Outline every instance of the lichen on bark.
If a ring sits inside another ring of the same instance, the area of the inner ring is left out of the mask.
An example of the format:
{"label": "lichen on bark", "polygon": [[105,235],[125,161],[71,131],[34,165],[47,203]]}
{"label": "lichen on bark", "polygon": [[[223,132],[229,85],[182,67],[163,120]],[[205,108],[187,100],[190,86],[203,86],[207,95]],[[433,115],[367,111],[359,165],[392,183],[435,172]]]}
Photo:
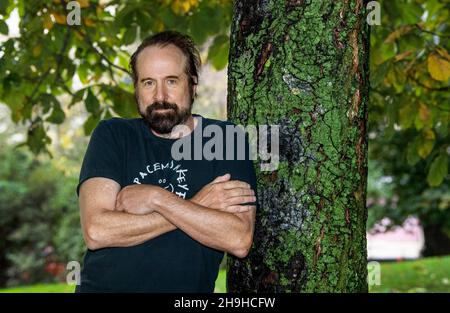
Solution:
{"label": "lichen on bark", "polygon": [[365,21],[363,1],[352,0],[336,1],[291,1],[271,0],[235,1],[228,74],[228,118],[242,125],[280,124],[280,165],[275,172],[261,172],[255,161],[258,178],[258,209],[253,248],[248,257],[242,260],[232,257],[228,259],[227,287],[229,291],[274,292],[356,292],[367,292],[366,247],[365,226],[367,215],[365,204],[367,171],[367,136],[366,131],[368,90],[368,27]]}

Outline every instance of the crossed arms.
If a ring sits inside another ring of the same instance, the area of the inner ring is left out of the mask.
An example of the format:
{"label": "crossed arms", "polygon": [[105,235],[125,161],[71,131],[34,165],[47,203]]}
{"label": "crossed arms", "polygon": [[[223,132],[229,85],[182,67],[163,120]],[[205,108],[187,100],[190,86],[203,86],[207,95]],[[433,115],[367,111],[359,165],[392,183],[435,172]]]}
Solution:
{"label": "crossed arms", "polygon": [[95,177],[87,180],[80,186],[79,201],[82,228],[85,241],[89,249],[93,250],[106,247],[123,247],[136,245],[178,228],[199,242],[209,247],[227,252],[241,258],[247,255],[252,243],[256,210],[255,205],[242,205],[256,201],[255,194],[248,183],[230,179],[230,175],[226,174],[217,178],[205,186],[191,199],[185,200],[162,188],[152,185],[133,185],[120,189],[120,185],[113,180],[101,177]]}

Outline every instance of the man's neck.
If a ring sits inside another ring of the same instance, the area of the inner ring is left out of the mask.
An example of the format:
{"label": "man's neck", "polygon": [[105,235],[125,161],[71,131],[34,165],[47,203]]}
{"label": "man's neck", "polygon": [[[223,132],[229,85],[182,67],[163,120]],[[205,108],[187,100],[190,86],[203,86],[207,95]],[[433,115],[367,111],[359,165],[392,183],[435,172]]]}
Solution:
{"label": "man's neck", "polygon": [[190,114],[189,118],[183,123],[179,125],[186,126],[181,128],[182,131],[173,131],[167,134],[163,134],[159,133],[152,129],[150,130],[154,133],[153,134],[159,137],[169,139],[178,139],[182,137],[184,137],[190,134],[194,129],[197,125],[198,121],[197,118],[196,118],[191,115]]}

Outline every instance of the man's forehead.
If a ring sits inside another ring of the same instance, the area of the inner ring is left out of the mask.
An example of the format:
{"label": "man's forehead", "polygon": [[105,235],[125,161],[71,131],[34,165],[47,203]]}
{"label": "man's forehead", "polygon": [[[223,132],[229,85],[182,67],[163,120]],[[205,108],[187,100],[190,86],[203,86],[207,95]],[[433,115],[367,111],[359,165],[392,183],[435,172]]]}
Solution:
{"label": "man's forehead", "polygon": [[173,45],[168,45],[163,47],[157,46],[152,46],[144,48],[138,56],[137,63],[138,70],[142,76],[145,73],[150,74],[150,72],[157,72],[154,74],[162,74],[164,73],[173,75],[176,74],[182,74],[184,71],[184,69],[186,58],[185,56],[179,48]]}

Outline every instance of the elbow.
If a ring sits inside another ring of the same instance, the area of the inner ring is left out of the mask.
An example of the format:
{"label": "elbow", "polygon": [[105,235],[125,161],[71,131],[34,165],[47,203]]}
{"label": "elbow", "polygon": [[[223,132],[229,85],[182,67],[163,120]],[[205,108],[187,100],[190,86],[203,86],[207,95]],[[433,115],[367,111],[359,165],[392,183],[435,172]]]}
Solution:
{"label": "elbow", "polygon": [[104,237],[101,230],[97,227],[94,225],[88,225],[85,230],[84,233],[84,240],[89,250],[95,250],[106,247],[107,246],[105,242]]}
{"label": "elbow", "polygon": [[245,258],[248,254],[250,249],[249,248],[247,249],[236,249],[236,250],[231,253],[238,258]]}
{"label": "elbow", "polygon": [[246,258],[249,253],[252,246],[253,240],[253,233],[247,233],[249,234],[239,236],[237,242],[230,253],[239,258]]}

